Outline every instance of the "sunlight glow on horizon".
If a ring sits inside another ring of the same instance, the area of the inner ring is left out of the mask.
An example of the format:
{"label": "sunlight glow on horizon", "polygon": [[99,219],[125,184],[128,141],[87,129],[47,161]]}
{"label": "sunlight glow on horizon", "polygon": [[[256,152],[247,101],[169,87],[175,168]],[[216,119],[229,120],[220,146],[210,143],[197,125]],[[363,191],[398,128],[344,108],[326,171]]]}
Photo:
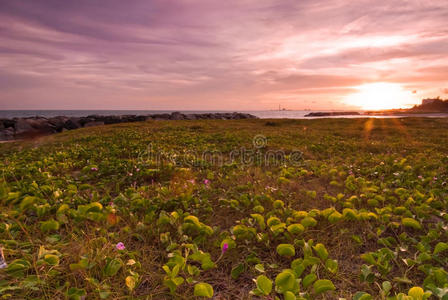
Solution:
{"label": "sunlight glow on horizon", "polygon": [[410,92],[404,89],[400,84],[383,82],[379,82],[366,84],[356,87],[358,92],[349,95],[344,99],[346,104],[358,107],[364,110],[381,110],[390,109],[407,108],[420,103],[420,99]]}

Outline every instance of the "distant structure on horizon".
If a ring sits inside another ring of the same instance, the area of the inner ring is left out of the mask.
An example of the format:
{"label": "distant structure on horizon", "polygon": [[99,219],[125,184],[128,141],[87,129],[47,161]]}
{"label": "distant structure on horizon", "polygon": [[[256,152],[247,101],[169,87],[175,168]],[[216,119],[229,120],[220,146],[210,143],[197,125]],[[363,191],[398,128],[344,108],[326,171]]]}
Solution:
{"label": "distant structure on horizon", "polygon": [[410,109],[414,111],[427,112],[447,112],[448,110],[448,100],[444,100],[439,97],[435,98],[430,98],[422,99],[422,101],[421,105],[416,105]]}
{"label": "distant structure on horizon", "polygon": [[440,98],[426,98],[428,99],[423,99],[422,101],[422,105],[426,105],[434,103],[436,100],[440,100]]}

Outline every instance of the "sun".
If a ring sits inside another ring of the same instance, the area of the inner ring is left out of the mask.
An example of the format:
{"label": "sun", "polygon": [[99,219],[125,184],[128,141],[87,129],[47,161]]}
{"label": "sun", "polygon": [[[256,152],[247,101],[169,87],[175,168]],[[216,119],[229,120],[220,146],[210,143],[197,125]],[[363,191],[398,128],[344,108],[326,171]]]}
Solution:
{"label": "sun", "polygon": [[358,107],[364,110],[380,110],[402,108],[407,108],[418,103],[419,99],[411,92],[404,89],[400,84],[379,82],[377,83],[372,83],[366,84],[356,87],[358,92],[348,95],[345,99],[345,103],[349,105]]}

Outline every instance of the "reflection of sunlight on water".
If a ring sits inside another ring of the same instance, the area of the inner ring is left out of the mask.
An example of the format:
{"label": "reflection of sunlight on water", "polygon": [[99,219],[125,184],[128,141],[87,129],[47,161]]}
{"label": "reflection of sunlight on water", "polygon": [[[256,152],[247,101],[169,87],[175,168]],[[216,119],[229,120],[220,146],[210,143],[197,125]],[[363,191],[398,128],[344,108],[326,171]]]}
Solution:
{"label": "reflection of sunlight on water", "polygon": [[408,108],[413,105],[419,103],[420,101],[416,95],[412,94],[412,92],[405,90],[401,85],[393,83],[381,83],[373,83],[367,84],[357,87],[358,92],[348,95],[345,99],[346,104],[359,107],[365,110],[376,110],[400,108]]}

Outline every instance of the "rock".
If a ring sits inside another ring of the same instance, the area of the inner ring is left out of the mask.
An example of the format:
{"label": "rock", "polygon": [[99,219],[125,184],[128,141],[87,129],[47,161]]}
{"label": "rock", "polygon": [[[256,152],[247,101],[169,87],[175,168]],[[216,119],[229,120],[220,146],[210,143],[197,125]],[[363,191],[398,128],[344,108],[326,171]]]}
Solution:
{"label": "rock", "polygon": [[103,121],[105,125],[106,124],[115,124],[123,122],[123,121],[122,117],[118,116],[103,116],[105,117],[95,119],[98,121]]}
{"label": "rock", "polygon": [[154,120],[168,120],[170,118],[170,114],[156,114],[152,115]]}
{"label": "rock", "polygon": [[93,122],[88,122],[84,124],[84,127],[91,127],[105,125],[105,123],[101,121],[91,121]]}
{"label": "rock", "polygon": [[307,117],[316,117],[333,116],[341,116],[356,115],[360,115],[360,113],[358,112],[313,112],[306,115],[304,116]]}
{"label": "rock", "polygon": [[5,128],[0,130],[0,141],[11,140],[15,139],[14,129],[10,127],[9,128]]}
{"label": "rock", "polygon": [[54,127],[49,123],[48,119],[39,117],[35,117],[31,118],[15,119],[15,123],[14,128],[16,136],[29,136],[54,133],[55,131]]}
{"label": "rock", "polygon": [[61,116],[49,118],[38,117],[26,118],[0,119],[0,140],[11,139],[46,134],[71,130],[83,127],[87,127],[128,122],[139,122],[149,120],[189,120],[212,119],[251,119],[258,118],[250,114],[238,113],[213,113],[191,114],[183,114],[179,112],[174,112],[170,114],[136,115],[105,116],[93,115],[85,117],[69,117]]}
{"label": "rock", "polygon": [[173,112],[172,114],[171,112],[170,119],[171,120],[181,120],[185,119],[185,116],[179,112]]}
{"label": "rock", "polygon": [[48,119],[48,122],[53,126],[55,131],[58,132],[62,132],[65,124],[69,119],[70,118],[62,116],[59,116],[55,117]]}
{"label": "rock", "polygon": [[15,122],[14,120],[8,119],[3,119],[0,121],[2,121],[4,128],[14,128]]}
{"label": "rock", "polygon": [[18,135],[35,132],[32,126],[28,123],[26,119],[17,119],[14,126],[15,132]]}
{"label": "rock", "polygon": [[80,118],[71,117],[73,118],[69,118],[64,124],[64,128],[68,130],[70,130],[77,129],[81,127],[80,120]]}

